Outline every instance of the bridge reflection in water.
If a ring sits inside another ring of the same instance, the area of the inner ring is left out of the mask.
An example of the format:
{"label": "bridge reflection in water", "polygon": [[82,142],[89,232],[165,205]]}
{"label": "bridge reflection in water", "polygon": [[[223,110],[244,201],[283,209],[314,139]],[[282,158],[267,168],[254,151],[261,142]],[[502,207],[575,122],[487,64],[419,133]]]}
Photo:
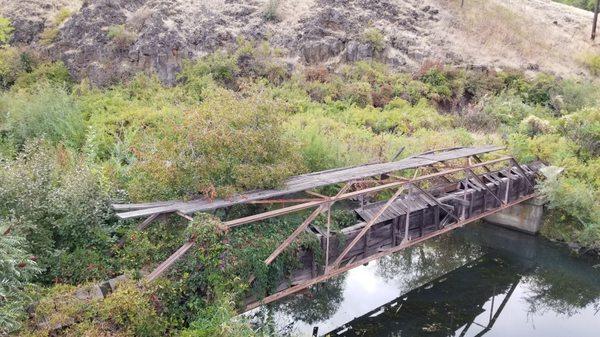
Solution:
{"label": "bridge reflection in water", "polygon": [[318,336],[480,336],[579,336],[597,336],[600,329],[600,261],[570,255],[568,249],[540,238],[482,223],[473,225],[441,238],[385,258],[312,288],[306,292],[263,307],[248,314],[259,328],[270,329],[278,335],[309,336],[316,327]]}
{"label": "bridge reflection in water", "polygon": [[[425,334],[429,336],[465,336],[467,332],[471,331],[470,335],[482,336],[492,328],[522,278],[508,265],[490,255],[486,255],[479,259],[455,270],[403,295],[361,316],[326,334],[341,336],[416,336]],[[479,316],[486,311],[490,314],[483,319]]]}

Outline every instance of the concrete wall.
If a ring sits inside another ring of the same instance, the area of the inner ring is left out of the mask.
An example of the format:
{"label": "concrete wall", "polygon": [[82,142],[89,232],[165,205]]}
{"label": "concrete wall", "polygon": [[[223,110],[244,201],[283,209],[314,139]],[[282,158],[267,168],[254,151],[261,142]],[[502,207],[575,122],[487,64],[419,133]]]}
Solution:
{"label": "concrete wall", "polygon": [[513,229],[531,234],[536,234],[540,231],[543,221],[543,217],[545,200],[542,198],[533,198],[504,210],[484,218],[485,221]]}

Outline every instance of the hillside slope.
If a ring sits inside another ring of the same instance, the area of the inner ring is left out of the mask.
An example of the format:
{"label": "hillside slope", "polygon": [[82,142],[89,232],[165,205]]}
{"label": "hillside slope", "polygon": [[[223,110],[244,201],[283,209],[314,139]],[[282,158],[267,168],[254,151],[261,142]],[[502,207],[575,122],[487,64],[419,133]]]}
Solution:
{"label": "hillside slope", "polygon": [[[600,46],[589,43],[589,35],[592,13],[546,0],[467,0],[463,9],[459,1],[407,0],[154,0],[104,0],[79,2],[71,0],[2,0],[0,15],[11,18],[16,29],[13,42],[32,45],[53,58],[63,60],[77,78],[89,77],[97,85],[114,82],[140,70],[155,70],[165,82],[173,82],[183,59],[198,57],[233,43],[239,38],[264,40],[281,49],[291,65],[325,63],[329,64],[375,58],[401,69],[412,70],[428,59],[463,66],[506,67],[554,72],[559,75],[587,74],[580,60],[586,53],[599,52]],[[73,14],[63,22],[56,20],[57,13],[67,5]],[[46,39],[39,40],[44,33],[51,29],[58,30],[55,36],[46,32]]]}

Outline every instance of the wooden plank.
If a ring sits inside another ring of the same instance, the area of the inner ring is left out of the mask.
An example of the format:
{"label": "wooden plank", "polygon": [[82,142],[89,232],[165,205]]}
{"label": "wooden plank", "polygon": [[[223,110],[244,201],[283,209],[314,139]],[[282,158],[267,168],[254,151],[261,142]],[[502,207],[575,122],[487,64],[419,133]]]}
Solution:
{"label": "wooden plank", "polygon": [[160,214],[153,214],[143,221],[142,223],[138,224],[137,229],[139,230],[143,230],[149,226]]}
{"label": "wooden plank", "polygon": [[437,200],[437,198],[436,198],[424,190],[420,187],[414,184],[411,186],[413,186],[419,190],[422,193],[432,200],[436,204],[447,212],[447,213],[458,221],[460,221],[458,217],[453,214],[452,213],[453,210],[451,210]]}
{"label": "wooden plank", "polygon": [[481,147],[457,149],[430,155],[418,157],[412,157],[394,162],[370,164],[311,173],[291,178],[284,184],[284,188],[277,190],[266,190],[254,191],[233,196],[226,200],[218,199],[214,200],[198,199],[187,202],[176,202],[153,207],[133,210],[116,214],[123,219],[147,216],[156,213],[172,213],[176,211],[180,211],[187,214],[211,210],[262,199],[272,198],[295,193],[327,185],[365,178],[407,169],[412,169],[433,164],[445,160],[450,160],[462,158],[466,156],[491,152],[503,149],[503,147],[493,146],[485,146]]}
{"label": "wooden plank", "polygon": [[149,274],[145,279],[150,282],[154,280],[159,277],[162,273],[168,269],[191,248],[194,246],[195,242],[189,241],[183,245],[174,253],[167,259],[163,262]]}
{"label": "wooden plank", "polygon": [[376,222],[379,217],[396,199],[403,191],[405,187],[400,187],[388,201],[379,211],[376,216],[371,219],[365,226],[357,236],[345,248],[342,252],[337,258],[332,265],[335,267],[339,266],[341,261],[348,252],[362,237],[371,226]]}
{"label": "wooden plank", "polygon": [[502,203],[502,200],[495,195],[487,185],[482,181],[481,180],[471,169],[467,168],[466,171],[470,173],[472,177],[478,181],[487,191],[488,192],[501,203]]}

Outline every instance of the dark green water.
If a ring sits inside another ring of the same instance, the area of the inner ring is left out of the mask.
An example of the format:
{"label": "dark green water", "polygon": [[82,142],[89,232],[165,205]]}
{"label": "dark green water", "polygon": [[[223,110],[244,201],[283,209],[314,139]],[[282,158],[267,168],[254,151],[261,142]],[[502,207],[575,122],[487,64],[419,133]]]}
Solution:
{"label": "dark green water", "polygon": [[274,334],[288,336],[311,336],[316,328],[318,335],[345,336],[431,336],[600,337],[600,260],[573,256],[565,247],[540,238],[485,224],[474,224],[440,238],[350,271],[303,293],[253,311],[249,315],[257,327]]}

